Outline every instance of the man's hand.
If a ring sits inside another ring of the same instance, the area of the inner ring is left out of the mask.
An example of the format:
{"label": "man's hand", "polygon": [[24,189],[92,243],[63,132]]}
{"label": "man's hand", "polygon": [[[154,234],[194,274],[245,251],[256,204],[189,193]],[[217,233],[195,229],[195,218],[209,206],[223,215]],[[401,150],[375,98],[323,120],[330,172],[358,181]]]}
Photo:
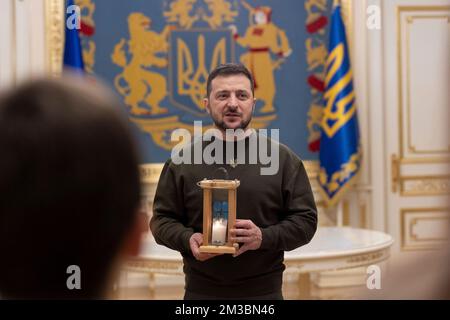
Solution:
{"label": "man's hand", "polygon": [[256,250],[260,248],[262,240],[262,233],[259,227],[256,226],[251,220],[247,220],[237,219],[234,228],[230,230],[231,240],[232,241],[240,243],[244,243],[239,249],[234,256],[234,258],[248,250]]}
{"label": "man's hand", "polygon": [[190,248],[194,257],[199,261],[205,261],[216,256],[221,255],[221,254],[202,253],[199,251],[199,247],[203,244],[203,235],[200,233],[195,233],[190,237],[189,242]]}

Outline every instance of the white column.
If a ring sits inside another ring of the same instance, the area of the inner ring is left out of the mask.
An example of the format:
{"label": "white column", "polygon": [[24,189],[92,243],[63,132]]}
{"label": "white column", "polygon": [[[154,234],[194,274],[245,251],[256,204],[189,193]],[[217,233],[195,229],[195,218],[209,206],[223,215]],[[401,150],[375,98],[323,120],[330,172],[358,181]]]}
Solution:
{"label": "white column", "polygon": [[46,36],[47,32],[46,28],[45,5],[45,0],[27,0],[29,3],[29,16],[30,24],[29,35],[30,35],[29,39],[31,51],[31,58],[30,56],[31,67],[30,72],[31,76],[40,76],[46,73],[47,69],[46,60]]}
{"label": "white column", "polygon": [[45,0],[0,0],[0,42],[1,46],[0,51],[0,89],[19,83],[33,77],[42,76],[46,71],[46,63],[45,40],[46,36],[45,21]]}
{"label": "white column", "polygon": [[0,44],[3,46],[0,50],[0,90],[7,88],[15,82],[15,75],[14,71],[15,61],[15,44],[14,37],[13,0],[0,0]]}
{"label": "white column", "polygon": [[383,57],[383,20],[381,20],[381,29],[369,29],[367,25],[369,7],[374,6],[379,9],[382,16],[383,8],[381,0],[352,0],[354,23],[354,53],[353,70],[355,74],[355,88],[359,112],[364,156],[361,180],[361,186],[360,200],[365,202],[362,194],[368,194],[367,215],[367,228],[385,231],[386,196],[385,191],[385,169],[384,112],[383,68],[384,64]]}
{"label": "white column", "polygon": [[31,53],[30,38],[32,35],[30,32],[32,25],[29,18],[30,14],[29,10],[30,8],[28,0],[14,0],[13,4],[14,6],[14,20],[15,35],[16,51],[15,56],[16,60],[15,69],[17,84],[25,80],[29,77],[31,68]]}

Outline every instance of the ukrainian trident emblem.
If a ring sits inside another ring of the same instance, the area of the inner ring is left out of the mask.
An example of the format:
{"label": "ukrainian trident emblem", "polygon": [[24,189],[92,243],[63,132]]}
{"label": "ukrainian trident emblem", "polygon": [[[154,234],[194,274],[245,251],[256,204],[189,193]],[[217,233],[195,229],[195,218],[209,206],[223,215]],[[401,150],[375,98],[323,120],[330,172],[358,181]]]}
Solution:
{"label": "ukrainian trident emblem", "polygon": [[221,30],[194,29],[190,30],[176,30],[171,33],[170,48],[171,46],[169,71],[171,94],[170,98],[176,106],[199,117],[207,116],[203,104],[203,100],[206,95],[206,83],[208,75],[214,68],[223,63],[234,61],[234,43],[232,37],[231,30],[227,29]]}

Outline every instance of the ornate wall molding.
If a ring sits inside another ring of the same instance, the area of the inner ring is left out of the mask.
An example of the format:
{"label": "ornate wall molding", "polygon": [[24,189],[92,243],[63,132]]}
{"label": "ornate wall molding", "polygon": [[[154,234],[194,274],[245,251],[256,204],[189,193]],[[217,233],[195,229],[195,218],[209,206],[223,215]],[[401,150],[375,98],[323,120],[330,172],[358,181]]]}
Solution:
{"label": "ornate wall molding", "polygon": [[402,181],[401,190],[401,194],[405,196],[426,196],[445,195],[449,194],[450,190],[450,176],[429,176],[427,177],[419,177],[415,178],[413,177],[410,179],[407,178]]}
{"label": "ornate wall molding", "polygon": [[53,76],[60,76],[62,71],[64,43],[64,0],[45,0],[45,15],[46,37],[46,48],[47,64],[46,68],[49,74]]}
{"label": "ornate wall molding", "polygon": [[[420,109],[415,109],[410,103],[415,99],[411,95],[414,91],[411,90],[412,67],[414,64],[411,58],[411,27],[415,20],[421,19],[450,21],[449,14],[450,10],[450,6],[437,5],[411,6],[397,6],[396,34],[397,36],[397,51],[398,107],[398,129],[400,160],[403,164],[405,161],[420,161],[432,163],[449,161],[449,157],[450,145],[441,146],[443,150],[422,150],[413,144],[413,139],[412,132],[423,132],[423,128],[414,128],[412,124],[412,113]],[[434,120],[428,119],[429,124]],[[432,61],[434,59],[427,57]]]}
{"label": "ornate wall molding", "polygon": [[401,231],[400,229],[401,247],[401,251],[422,250],[434,250],[440,248],[448,242],[448,231],[449,211],[449,207],[440,207],[416,208],[401,208],[400,215]]}

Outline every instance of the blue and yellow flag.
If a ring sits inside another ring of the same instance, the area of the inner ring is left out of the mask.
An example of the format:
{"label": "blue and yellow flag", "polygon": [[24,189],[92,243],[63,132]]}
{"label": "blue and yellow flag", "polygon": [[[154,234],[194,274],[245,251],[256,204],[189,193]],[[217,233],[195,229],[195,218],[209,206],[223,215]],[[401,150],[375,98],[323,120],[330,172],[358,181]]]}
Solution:
{"label": "blue and yellow flag", "polygon": [[66,7],[65,34],[64,59],[63,63],[65,67],[68,67],[75,71],[82,72],[84,71],[84,66],[82,52],[82,48],[78,32],[80,25],[80,18],[79,13],[79,9],[74,4],[73,0],[68,0],[66,3]]}
{"label": "blue and yellow flag", "polygon": [[362,156],[354,91],[352,77],[352,72],[347,45],[345,27],[341,15],[341,9],[338,3],[333,10],[331,21],[330,32],[329,54],[327,59],[325,84],[326,90],[324,96],[325,106],[323,110],[321,125],[320,152],[319,158],[320,162],[319,185],[328,206],[333,206],[339,201],[346,189],[352,185],[360,170]]}

